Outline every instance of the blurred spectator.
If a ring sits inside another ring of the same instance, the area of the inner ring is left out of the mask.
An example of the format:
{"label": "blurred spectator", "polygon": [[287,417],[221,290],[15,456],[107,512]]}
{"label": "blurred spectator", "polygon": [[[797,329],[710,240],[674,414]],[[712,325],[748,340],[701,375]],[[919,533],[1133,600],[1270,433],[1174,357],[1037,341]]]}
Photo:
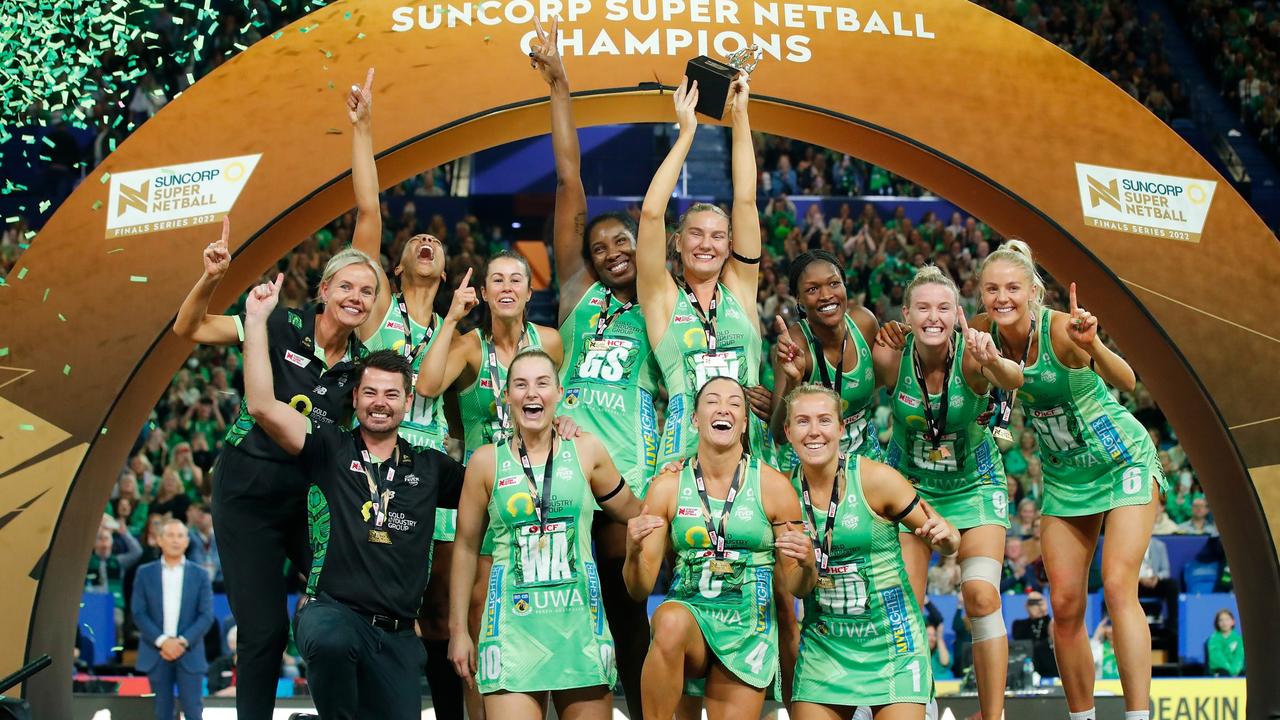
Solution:
{"label": "blurred spectator", "polygon": [[1025,498],[1017,504],[1017,515],[1011,519],[1009,534],[1018,536],[1024,539],[1032,537],[1034,526],[1039,517],[1039,511],[1034,500]]}
{"label": "blurred spectator", "polygon": [[142,556],[143,552],[139,542],[128,532],[127,528],[108,516],[104,515],[90,559],[85,585],[86,589],[94,592],[109,593],[113,595],[116,608],[122,611],[125,604],[123,589],[125,573],[136,564]]}
{"label": "blurred spectator", "polygon": [[1003,565],[1000,592],[1007,594],[1019,594],[1032,590],[1039,591],[1041,587],[1041,582],[1023,553],[1023,543],[1021,538],[1011,536],[1006,538],[1005,549],[1005,559]]}
{"label": "blurred spectator", "polygon": [[955,555],[944,557],[937,563],[930,567],[928,571],[927,592],[932,595],[953,595],[958,593],[960,588],[961,572]]}
{"label": "blurred spectator", "polygon": [[934,625],[926,625],[926,633],[928,645],[930,652],[932,670],[934,679],[945,679],[951,677],[952,658],[941,635],[941,627]]}
{"label": "blurred spectator", "polygon": [[1096,677],[1100,679],[1119,679],[1118,666],[1116,662],[1113,640],[1113,629],[1109,618],[1103,618],[1095,630],[1091,639],[1091,646],[1093,653]]}
{"label": "blurred spectator", "polygon": [[190,541],[188,557],[192,562],[202,567],[210,577],[215,592],[222,592],[223,577],[218,548],[215,541],[212,515],[209,506],[201,501],[190,505],[187,511],[187,518],[190,531]]}
{"label": "blurred spectator", "polygon": [[1206,673],[1216,677],[1223,676],[1234,677],[1243,675],[1245,658],[1242,637],[1237,630],[1234,616],[1230,610],[1221,608],[1215,616],[1215,631],[1206,642]]}
{"label": "blurred spectator", "polygon": [[192,501],[185,492],[179,473],[175,468],[169,467],[164,471],[158,492],[150,507],[150,513],[166,515],[186,524],[187,510]]}
{"label": "blurred spectator", "polygon": [[1004,465],[1006,473],[1020,476],[1026,473],[1029,461],[1037,458],[1037,442],[1033,431],[1028,428],[1023,430],[1018,436],[1018,445],[1012,448],[1004,454]]}
{"label": "blurred spectator", "polygon": [[1209,510],[1207,501],[1203,496],[1195,498],[1192,502],[1190,520],[1179,525],[1178,534],[1207,535],[1218,536],[1216,525],[1208,520]]}
{"label": "blurred spectator", "polygon": [[1042,677],[1058,677],[1058,670],[1054,654],[1052,634],[1052,622],[1045,599],[1041,593],[1033,591],[1026,595],[1026,608],[1028,617],[1013,621],[1011,629],[1012,640],[1024,640],[1031,641],[1033,649],[1032,655],[1035,671]]}
{"label": "blurred spectator", "polygon": [[1164,649],[1171,657],[1176,658],[1178,653],[1177,638],[1180,584],[1176,579],[1172,578],[1167,548],[1164,542],[1154,535],[1150,540],[1139,569],[1138,590],[1140,599],[1159,601],[1161,608],[1161,630],[1158,635],[1153,628],[1152,639],[1153,648],[1159,647]]}
{"label": "blurred spectator", "polygon": [[1167,513],[1164,505],[1157,504],[1157,513],[1153,529],[1153,535],[1170,535],[1177,534],[1178,524],[1171,519]]}
{"label": "blurred spectator", "polygon": [[228,649],[228,653],[211,662],[207,674],[208,694],[223,697],[234,697],[236,693],[237,643],[237,626],[233,625],[226,633],[226,645]]}

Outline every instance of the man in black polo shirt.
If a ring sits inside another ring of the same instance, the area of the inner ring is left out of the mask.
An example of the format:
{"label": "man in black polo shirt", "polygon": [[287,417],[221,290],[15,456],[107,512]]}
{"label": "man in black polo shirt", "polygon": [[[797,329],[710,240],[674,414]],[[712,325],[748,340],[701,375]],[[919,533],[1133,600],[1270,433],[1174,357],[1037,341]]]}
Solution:
{"label": "man in black polo shirt", "polygon": [[313,485],[307,502],[314,557],[306,591],[313,599],[298,612],[297,644],[307,664],[309,684],[319,712],[325,719],[420,717],[420,681],[426,657],[412,627],[427,581],[436,507],[456,508],[464,476],[461,466],[437,450],[415,450],[396,433],[413,399],[411,371],[405,357],[392,351],[373,352],[359,363],[353,378],[353,405],[359,429],[347,432],[336,425],[315,423],[275,397],[267,348],[266,320],[278,300],[279,280],[252,289],[247,302],[244,341],[246,404],[256,423],[287,453],[297,455]]}

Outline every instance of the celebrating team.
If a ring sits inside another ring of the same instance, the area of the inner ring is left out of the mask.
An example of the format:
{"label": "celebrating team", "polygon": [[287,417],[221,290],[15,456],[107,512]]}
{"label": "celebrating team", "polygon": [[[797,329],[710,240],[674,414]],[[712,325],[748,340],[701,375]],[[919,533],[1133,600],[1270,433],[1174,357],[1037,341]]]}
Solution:
{"label": "celebrating team", "polygon": [[[789,280],[804,317],[788,328],[779,317],[773,393],[760,386],[761,324],[755,300],[761,249],[746,75],[731,87],[733,201],[729,209],[695,203],[678,219],[675,272],[668,271],[667,204],[694,138],[698,85],[682,82],[673,97],[679,133],[646,194],[638,221],[612,213],[588,220],[569,90],[554,26],[539,35],[529,59],[548,85],[558,186],[552,236],[560,293],[560,331],[527,321],[532,275],[524,258],[508,251],[492,256],[473,289],[468,270],[443,317],[432,310],[444,278],[445,248],[434,235],[409,239],[395,266],[395,289],[377,261],[381,232],[371,132],[372,74],[348,96],[358,217],[353,243],[326,266],[317,303],[298,310],[277,308],[278,282],[254,288],[244,317],[207,315],[207,305],[230,260],[225,238],[205,248],[205,273],[181,309],[174,331],[196,342],[245,344],[246,402],[215,473],[215,518],[232,608],[241,625],[239,710],[246,719],[270,716],[274,669],[288,636],[279,568],[286,556],[309,573],[310,605],[299,612],[299,648],[327,681],[314,694],[324,717],[417,717],[405,696],[421,664],[403,642],[417,613],[436,672],[429,672],[438,715],[460,715],[463,701],[437,670],[452,667],[465,680],[471,717],[543,717],[549,699],[563,718],[611,717],[611,689],[620,678],[632,717],[668,718],[705,709],[711,718],[755,718],[775,682],[797,718],[849,718],[860,705],[887,720],[923,718],[933,687],[921,608],[930,555],[958,553],[983,717],[1002,715],[1008,650],[998,588],[1009,508],[998,438],[1019,398],[1045,458],[1044,557],[1053,592],[1056,646],[1071,719],[1092,718],[1092,661],[1083,619],[1089,560],[1105,525],[1104,584],[1130,720],[1146,717],[1151,667],[1136,584],[1162,476],[1149,438],[1106,388],[1133,389],[1133,370],[1097,338],[1098,319],[1077,305],[1074,284],[1068,313],[1043,306],[1044,287],[1025,242],[1008,241],[978,271],[985,314],[966,319],[953,281],[935,267],[922,267],[905,291],[904,323],[880,323],[867,308],[850,304],[839,260],[818,250],[792,260]],[[887,447],[880,446],[870,416],[881,386],[892,401],[893,431]],[[669,592],[649,621],[645,604],[666,562],[672,569]],[[465,471],[441,452],[452,429],[464,438]],[[458,322],[483,301],[487,319],[474,333],[457,334]],[[449,428],[444,400],[454,394],[463,428]],[[662,428],[653,404],[662,387],[668,399]],[[424,632],[447,616],[446,637]],[[342,414],[350,399],[358,425]]]}

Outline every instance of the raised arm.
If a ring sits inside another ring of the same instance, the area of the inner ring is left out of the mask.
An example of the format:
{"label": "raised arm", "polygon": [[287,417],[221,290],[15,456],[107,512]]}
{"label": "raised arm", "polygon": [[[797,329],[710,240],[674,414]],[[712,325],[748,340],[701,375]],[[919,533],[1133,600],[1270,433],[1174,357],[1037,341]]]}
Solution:
{"label": "raised arm", "polygon": [[803,525],[802,514],[799,499],[789,480],[771,467],[766,466],[761,468],[761,484],[765,511],[773,527],[775,550],[775,576],[781,581],[779,585],[794,597],[803,597],[813,589],[817,579],[816,560],[811,540],[801,529]]}
{"label": "raised arm", "polygon": [[[1076,284],[1072,282],[1069,289],[1070,305],[1070,315],[1061,325],[1063,331],[1071,342],[1086,357],[1080,357],[1079,366],[1089,363],[1097,374],[1107,383],[1124,392],[1133,392],[1136,387],[1136,375],[1127,361],[1111,350],[1098,336],[1098,319],[1079,305],[1076,298]],[[1067,363],[1074,367],[1077,363]]]}
{"label": "raised arm", "polygon": [[478,302],[474,288],[468,285],[473,271],[468,269],[460,285],[454,292],[450,307],[437,330],[437,334],[421,364],[415,388],[417,394],[432,398],[441,396],[461,373],[466,364],[466,358],[456,330],[458,324]]}
{"label": "raised arm", "polygon": [[[742,72],[732,85],[732,146],[731,151],[733,194],[733,201],[731,217],[733,229],[732,253],[726,264],[725,283],[735,295],[747,313],[751,322],[757,324],[756,298],[759,274],[759,260],[762,250],[759,213],[756,203],[757,172],[753,142],[748,115],[749,77]],[[738,257],[745,258],[752,262],[744,262]]]}
{"label": "raised arm", "polygon": [[379,276],[379,292],[368,318],[360,329],[361,339],[368,339],[379,329],[391,300],[391,290],[381,262],[382,221],[379,200],[379,187],[372,135],[372,89],[374,69],[370,67],[363,86],[352,85],[346,99],[349,119],[352,125],[352,181],[356,204],[356,220],[351,246],[364,252],[372,258]]}
{"label": "raised arm", "polygon": [[669,535],[666,531],[667,522],[672,515],[672,508],[678,475],[674,472],[668,472],[654,478],[639,514],[629,520],[623,571],[624,582],[632,599],[638,602],[643,601],[652,591],[668,549]]}
{"label": "raised arm", "polygon": [[775,327],[778,331],[778,340],[773,361],[774,383],[773,404],[770,422],[770,431],[776,443],[784,447],[788,441],[785,436],[785,396],[794,388],[803,383],[803,379],[809,371],[809,352],[804,343],[803,333],[797,324],[788,329],[780,316],[774,316]]}
{"label": "raised arm", "polygon": [[205,344],[226,345],[238,343],[241,339],[236,319],[231,316],[208,314],[208,305],[217,286],[229,267],[230,257],[228,247],[229,231],[229,217],[224,217],[219,241],[207,245],[203,252],[204,273],[181,304],[172,331],[187,341]]}
{"label": "raised arm", "polygon": [[278,293],[284,274],[279,274],[274,282],[260,285],[251,290],[246,301],[244,356],[245,399],[248,411],[258,425],[287,453],[295,456],[301,451],[307,436],[309,419],[275,397],[272,372],[268,351],[267,319],[278,303]]}
{"label": "raised arm", "polygon": [[459,506],[450,580],[448,622],[450,634],[448,655],[456,671],[471,687],[475,687],[476,649],[469,632],[468,621],[472,589],[475,579],[480,545],[488,523],[487,508],[490,499],[494,466],[494,445],[485,445],[476,451],[467,466]]}
{"label": "raised arm", "polygon": [[[897,517],[915,501],[916,491],[905,477],[888,465],[864,459],[860,461],[862,486],[870,509],[882,517],[890,519]],[[959,531],[921,499],[900,522],[931,545],[933,549],[945,556],[953,555],[958,551],[960,543]]]}
{"label": "raised arm", "polygon": [[[664,329],[675,302],[676,287],[667,270],[667,231],[665,221],[666,209],[693,141],[697,125],[695,111],[698,95],[696,80],[689,88],[689,79],[683,78],[674,95],[674,104],[680,133],[668,154],[654,175],[642,204],[638,230],[636,258],[637,266],[637,294],[644,309],[647,327]],[[651,342],[661,335],[650,332]]]}
{"label": "raised arm", "polygon": [[544,30],[535,16],[535,24],[539,42],[531,48],[531,66],[535,67],[548,86],[550,99],[553,153],[557,177],[556,201],[553,222],[553,243],[556,274],[560,288],[558,320],[561,324],[579,301],[592,281],[590,268],[584,259],[581,251],[587,215],[586,196],[580,173],[581,158],[578,137],[572,114],[572,102],[568,80],[558,48],[558,19],[553,19],[549,32]]}

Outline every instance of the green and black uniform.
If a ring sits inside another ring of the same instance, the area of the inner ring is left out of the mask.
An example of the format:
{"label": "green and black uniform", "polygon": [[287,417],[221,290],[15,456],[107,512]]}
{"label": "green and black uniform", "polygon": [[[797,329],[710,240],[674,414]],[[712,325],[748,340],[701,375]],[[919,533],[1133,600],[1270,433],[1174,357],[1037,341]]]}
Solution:
{"label": "green and black uniform", "polygon": [[800,646],[794,681],[793,701],[838,706],[877,706],[896,703],[928,703],[932,686],[932,672],[922,613],[914,599],[903,562],[896,524],[876,514],[868,506],[860,478],[860,456],[848,455],[843,468],[843,486],[833,514],[823,498],[810,497],[797,467],[792,480],[803,502],[806,533],[829,555],[816,588],[805,597]]}
{"label": "green and black uniform", "polygon": [[660,372],[650,346],[641,307],[634,302],[623,303],[614,298],[610,290],[598,282],[589,288],[560,328],[566,361],[561,369],[561,383],[565,392],[559,413],[574,420],[579,427],[597,436],[609,451],[614,463],[634,494],[643,499],[649,480],[655,474],[659,437],[653,399],[659,382]]}
{"label": "green and black uniform", "polygon": [[[807,318],[798,322],[813,358],[807,382],[825,386],[837,393],[841,399],[841,412],[843,427],[840,446],[843,453],[855,454],[882,462],[885,454],[879,443],[873,418],[878,398],[876,377],[870,349],[855,321],[846,314],[844,320],[846,336],[854,345],[858,360],[854,368],[846,372],[828,362],[820,343],[814,335]],[[779,468],[785,472],[799,466],[798,457],[788,443],[777,444],[776,456]]]}
{"label": "green and black uniform", "polygon": [[1045,482],[1044,515],[1069,517],[1099,514],[1118,507],[1150,504],[1154,485],[1167,486],[1154,444],[1140,422],[1112,397],[1104,381],[1090,368],[1068,368],[1053,350],[1051,335],[1052,311],[1045,307],[1031,331],[1039,333],[1039,352],[1023,369],[1024,382],[1016,397],[1024,406],[1024,415],[1036,434]]}
{"label": "green and black uniform", "polygon": [[[773,596],[774,534],[763,504],[759,459],[744,455],[727,498],[713,498],[698,489],[695,463],[688,463],[679,475],[676,513],[671,522],[670,536],[676,559],[674,577],[664,603],[679,603],[693,615],[712,654],[729,671],[748,686],[762,689],[774,681],[779,669],[776,618]],[[712,540],[712,529],[717,533],[723,528],[723,553]]]}
{"label": "green and black uniform", "polygon": [[322,425],[309,432],[298,459],[312,481],[307,504],[313,559],[307,583],[307,594],[315,598],[298,613],[297,642],[307,666],[313,697],[323,718],[418,718],[420,714],[420,681],[426,654],[413,629],[429,573],[429,556],[437,507],[457,507],[463,481],[462,467],[442,452],[430,449],[417,450],[399,438],[392,458],[371,457],[359,433]]}
{"label": "green and black uniform", "polygon": [[[892,399],[893,427],[886,462],[907,477],[937,512],[960,530],[985,525],[1009,526],[1007,489],[1001,454],[989,429],[974,421],[988,406],[987,394],[979,395],[970,388],[963,374],[964,337],[958,333],[953,336],[952,355],[941,394],[927,394],[918,377],[914,345],[915,335],[908,334]],[[931,436],[932,424],[937,424],[941,432],[937,438]]]}
{"label": "green and black uniform", "polygon": [[523,450],[506,441],[495,447],[495,476],[488,508],[488,526],[494,538],[493,560],[479,638],[477,682],[480,693],[509,692],[532,693],[603,685],[611,689],[616,681],[614,645],[606,620],[600,593],[600,583],[592,553],[591,529],[596,503],[574,440],[559,440],[543,466],[524,465]]}
{"label": "green and black uniform", "polygon": [[[306,508],[310,480],[295,459],[283,450],[254,421],[242,399],[239,415],[228,427],[224,447],[213,470],[212,513],[229,603],[240,630],[236,705],[238,716],[247,720],[268,720],[273,712],[280,658],[288,641],[288,619],[282,611],[288,592],[284,570],[286,557],[300,570],[311,566],[311,554],[307,541]],[[328,368],[324,351],[315,341],[316,319],[324,306],[308,305],[298,309],[277,307],[266,320],[274,396],[307,417],[315,428],[336,427],[347,419],[354,382],[354,362],[368,353],[353,331],[342,361]],[[243,318],[235,318],[243,341]]]}
{"label": "green and black uniform", "polygon": [[[656,467],[691,456],[696,451],[698,434],[692,423],[696,393],[707,381],[716,377],[732,377],[748,388],[759,383],[761,342],[759,330],[730,290],[722,283],[717,285],[715,297],[707,308],[702,308],[688,287],[679,287],[668,327],[654,350],[669,397]],[[766,437],[766,427],[753,412],[747,412],[752,454],[766,459],[772,448]],[[709,335],[714,335],[714,345],[710,341]]]}

